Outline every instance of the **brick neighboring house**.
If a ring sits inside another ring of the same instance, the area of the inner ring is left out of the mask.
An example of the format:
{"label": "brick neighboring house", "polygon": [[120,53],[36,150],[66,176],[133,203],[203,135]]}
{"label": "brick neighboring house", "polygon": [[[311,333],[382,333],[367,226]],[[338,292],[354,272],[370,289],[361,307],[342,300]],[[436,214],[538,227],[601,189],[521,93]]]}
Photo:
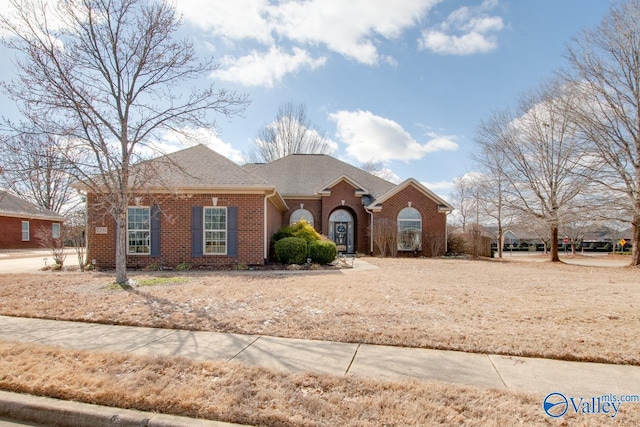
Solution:
{"label": "brick neighboring house", "polygon": [[[400,253],[431,255],[433,248],[439,254],[445,251],[446,233],[446,215],[453,208],[414,179],[396,185],[327,155],[291,155],[267,164],[249,164],[242,167],[201,144],[143,163],[147,166],[160,166],[162,173],[150,183],[143,186],[128,209],[127,230],[128,249],[127,264],[132,267],[143,267],[156,263],[172,266],[185,262],[195,266],[232,265],[236,263],[262,264],[270,258],[271,237],[281,227],[304,218],[320,232],[336,242],[340,251],[348,253],[377,253],[371,229],[377,222],[392,221],[400,231]],[[87,196],[88,210],[88,259],[95,259],[98,266],[113,266],[115,262],[115,221],[103,211],[94,193]]]}
{"label": "brick neighboring house", "polygon": [[28,249],[41,247],[37,234],[42,230],[47,232],[51,232],[53,237],[59,238],[64,218],[56,213],[40,207],[5,191],[0,190],[0,249]]}

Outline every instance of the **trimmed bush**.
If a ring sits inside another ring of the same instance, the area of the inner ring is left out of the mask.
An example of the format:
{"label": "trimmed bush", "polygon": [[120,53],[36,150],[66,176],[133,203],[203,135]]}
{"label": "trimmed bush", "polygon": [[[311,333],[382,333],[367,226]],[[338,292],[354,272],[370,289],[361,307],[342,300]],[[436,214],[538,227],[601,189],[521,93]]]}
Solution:
{"label": "trimmed bush", "polygon": [[286,226],[277,231],[273,236],[273,241],[276,242],[284,238],[289,237],[295,237],[293,234],[293,230],[291,226]]}
{"label": "trimmed bush", "polygon": [[274,248],[277,261],[284,264],[302,264],[306,262],[307,254],[307,243],[305,239],[297,237],[286,237],[276,241]]}
{"label": "trimmed bush", "polygon": [[335,259],[337,255],[337,248],[335,243],[331,241],[327,240],[322,240],[320,241],[313,241],[309,242],[308,247],[308,254],[310,259],[314,262],[322,265],[331,263]]}

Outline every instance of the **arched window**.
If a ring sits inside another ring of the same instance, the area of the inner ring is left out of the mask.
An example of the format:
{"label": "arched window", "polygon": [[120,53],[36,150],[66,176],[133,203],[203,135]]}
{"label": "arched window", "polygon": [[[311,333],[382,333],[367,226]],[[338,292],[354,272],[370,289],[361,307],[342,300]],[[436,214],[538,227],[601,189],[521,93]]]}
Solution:
{"label": "arched window", "polygon": [[310,211],[306,210],[307,209],[300,208],[295,211],[291,214],[290,221],[290,225],[292,225],[302,220],[303,219],[312,226],[314,226],[314,220],[313,216]]}
{"label": "arched window", "polygon": [[420,213],[417,209],[410,207],[406,207],[399,212],[398,217],[398,250],[403,251],[408,251],[421,250],[422,242],[422,221]]}

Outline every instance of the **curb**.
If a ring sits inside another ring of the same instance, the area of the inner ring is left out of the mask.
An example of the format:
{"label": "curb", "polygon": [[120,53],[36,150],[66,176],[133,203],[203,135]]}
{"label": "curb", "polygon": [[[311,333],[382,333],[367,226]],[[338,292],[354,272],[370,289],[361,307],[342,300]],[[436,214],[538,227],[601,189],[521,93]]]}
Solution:
{"label": "curb", "polygon": [[28,422],[61,427],[97,427],[108,426],[137,427],[143,426],[150,427],[224,427],[241,426],[236,424],[155,413],[75,402],[31,395],[0,391],[0,416],[6,417],[19,422]]}

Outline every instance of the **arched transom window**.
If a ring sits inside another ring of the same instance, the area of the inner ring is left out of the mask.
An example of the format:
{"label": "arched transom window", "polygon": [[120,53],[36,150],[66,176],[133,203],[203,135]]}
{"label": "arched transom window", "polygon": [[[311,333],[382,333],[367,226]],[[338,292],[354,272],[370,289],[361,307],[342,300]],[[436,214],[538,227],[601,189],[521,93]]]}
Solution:
{"label": "arched transom window", "polygon": [[307,210],[303,208],[301,208],[296,210],[291,214],[290,221],[290,225],[292,225],[302,220],[303,219],[312,226],[314,226],[314,220],[313,216],[310,211]]}
{"label": "arched transom window", "polygon": [[410,207],[406,207],[399,212],[398,217],[398,250],[405,251],[421,250],[422,240],[422,221],[420,213],[417,209]]}

